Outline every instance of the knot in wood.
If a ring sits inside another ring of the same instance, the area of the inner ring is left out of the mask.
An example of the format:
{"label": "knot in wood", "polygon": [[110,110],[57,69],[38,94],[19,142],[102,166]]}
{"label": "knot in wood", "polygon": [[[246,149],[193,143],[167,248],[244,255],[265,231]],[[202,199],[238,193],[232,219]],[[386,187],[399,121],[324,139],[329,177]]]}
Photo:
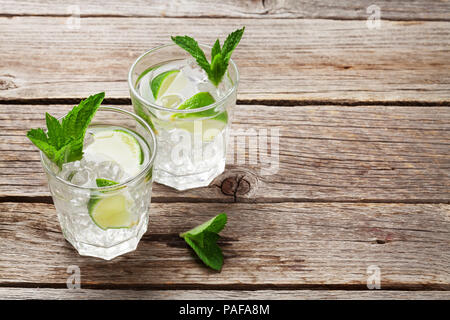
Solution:
{"label": "knot in wood", "polygon": [[237,196],[241,196],[249,194],[253,187],[254,187],[255,183],[251,183],[256,179],[252,179],[252,175],[248,173],[236,172],[228,172],[226,177],[222,181],[220,185],[223,194],[236,197]]}
{"label": "knot in wood", "polygon": [[245,179],[245,176],[238,181],[238,185],[236,191],[236,195],[243,195],[248,194],[251,188],[250,182]]}
{"label": "knot in wood", "polygon": [[18,87],[11,78],[12,78],[12,76],[6,75],[2,77],[0,77],[0,90],[3,90],[14,89]]}
{"label": "knot in wood", "polygon": [[221,185],[221,190],[225,195],[229,195],[234,196],[237,189],[238,185],[237,177],[229,177],[225,179],[224,179]]}

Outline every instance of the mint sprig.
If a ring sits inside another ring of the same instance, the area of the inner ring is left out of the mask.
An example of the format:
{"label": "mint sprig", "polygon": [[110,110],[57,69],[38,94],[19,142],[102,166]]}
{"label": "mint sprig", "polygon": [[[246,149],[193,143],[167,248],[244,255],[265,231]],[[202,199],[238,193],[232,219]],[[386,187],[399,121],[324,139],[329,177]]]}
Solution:
{"label": "mint sprig", "polygon": [[201,68],[204,69],[209,79],[217,88],[227,70],[230,58],[232,53],[237,46],[241,39],[245,29],[244,27],[235,31],[228,35],[222,49],[218,38],[211,49],[211,63],[209,63],[203,51],[199,46],[196,40],[188,36],[179,36],[171,37],[175,44],[176,44],[188,52],[194,57]]}
{"label": "mint sprig", "polygon": [[227,222],[227,214],[222,213],[200,225],[180,235],[195,252],[200,259],[208,266],[215,270],[220,271],[223,264],[223,255],[221,250],[216,241],[221,237],[218,234],[225,226]]}
{"label": "mint sprig", "polygon": [[27,132],[27,136],[35,146],[39,148],[45,155],[61,169],[63,163],[75,161],[81,159],[83,155],[83,145],[85,133],[88,126],[105,96],[104,92],[92,96],[82,101],[76,106],[60,121],[46,112],[46,118],[47,134],[42,128],[32,129]]}

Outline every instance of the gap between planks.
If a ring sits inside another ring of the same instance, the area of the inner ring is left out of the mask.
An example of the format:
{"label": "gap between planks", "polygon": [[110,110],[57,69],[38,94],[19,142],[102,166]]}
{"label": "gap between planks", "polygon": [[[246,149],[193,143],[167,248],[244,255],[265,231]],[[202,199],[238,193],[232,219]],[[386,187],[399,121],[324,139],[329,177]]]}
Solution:
{"label": "gap between planks", "polygon": [[[350,17],[328,16],[302,17],[269,17],[266,15],[262,15],[259,17],[249,17],[222,15],[198,16],[172,16],[174,17],[166,16],[162,17],[161,15],[131,15],[109,14],[80,14],[79,18],[121,18],[125,19],[134,18],[140,19],[153,18],[163,18],[168,20],[191,19],[221,19],[252,20],[260,18],[268,18],[271,20],[324,20],[347,21],[367,21],[367,17],[354,18]],[[72,16],[72,14],[36,14],[26,13],[22,14],[16,13],[0,13],[0,17],[10,18],[19,17],[37,17],[60,18],[67,18]],[[410,18],[397,18],[394,17],[390,18],[383,18],[382,21],[403,22],[412,22],[410,23],[419,22],[450,22],[450,19],[440,18],[416,18],[418,17]]]}
{"label": "gap between planks", "polygon": [[239,291],[231,290],[227,291],[215,290],[144,290],[106,290],[84,289],[71,290],[67,289],[25,288],[0,288],[0,299],[80,299],[84,300],[89,299],[111,300],[120,299],[132,300],[137,299],[150,299],[154,300],[163,299],[173,299],[177,300],[192,299],[204,299],[213,300],[218,299],[231,300],[236,299],[247,300],[251,299],[272,300],[288,299],[293,300],[330,299],[334,300],[369,299],[386,299],[390,300],[405,299],[449,299],[450,295],[450,291],[399,291],[377,290],[356,291],[342,290],[275,290]]}
{"label": "gap between planks", "polygon": [[[277,198],[273,199],[265,198],[257,202],[260,203],[309,203],[328,203],[371,204],[450,204],[450,199],[445,199],[441,200],[437,199],[416,199],[394,200],[367,199],[355,200],[313,199],[303,198]],[[233,197],[222,199],[204,199],[176,197],[152,197],[151,202],[154,203],[241,203],[252,202],[245,199],[246,198],[235,198],[233,202]],[[0,196],[0,203],[34,203],[53,204],[52,196]]]}
{"label": "gap between planks", "polygon": [[[168,19],[207,18],[248,19],[308,19],[351,20],[366,20],[369,16],[367,9],[372,3],[366,0],[358,0],[343,4],[331,2],[327,0],[319,0],[312,3],[307,1],[289,0],[257,0],[250,3],[236,0],[218,1],[210,1],[207,5],[200,1],[178,1],[174,4],[167,5],[166,1],[154,1],[150,7],[145,1],[135,0],[127,2],[111,1],[107,8],[97,5],[95,1],[89,0],[78,1],[80,18],[103,18],[107,17],[116,18],[141,18],[164,17]],[[436,1],[432,2],[424,0],[414,1],[412,5],[383,0],[379,0],[376,4],[382,11],[381,16],[382,20],[399,21],[449,21],[448,17],[445,13],[449,7],[447,3],[442,1]],[[52,17],[68,17],[67,5],[62,1],[42,1],[37,5],[28,1],[15,2],[11,1],[5,1],[0,12],[1,16],[10,17],[18,16],[25,17],[29,16]]]}
{"label": "gap between planks", "polygon": [[[82,289],[103,290],[134,290],[138,291],[147,290],[191,290],[214,291],[251,291],[270,290],[275,291],[294,290],[298,291],[305,290],[325,291],[334,290],[368,291],[367,285],[363,284],[240,284],[236,283],[230,284],[202,284],[198,283],[176,284],[171,285],[165,284],[137,284],[133,283],[127,284],[111,284],[106,283],[96,284],[87,284],[81,283]],[[391,284],[382,286],[382,291],[450,291],[450,284],[410,284],[404,283],[402,284]],[[5,283],[0,283],[0,288],[28,288],[51,289],[67,289],[67,283],[42,283],[20,282],[7,282]]]}
{"label": "gap between planks", "polygon": [[[330,106],[334,105],[346,107],[347,106],[395,106],[400,107],[404,106],[411,107],[418,107],[429,106],[446,107],[450,106],[450,100],[438,101],[429,101],[407,100],[392,101],[376,100],[369,101],[335,100],[300,100],[278,99],[273,100],[265,99],[237,99],[236,104],[245,105],[283,106]],[[76,104],[87,97],[81,97],[79,98],[58,98],[36,99],[0,99],[0,104],[28,105],[32,104],[37,105],[72,104]],[[105,98],[102,104],[118,105],[122,105],[124,104],[131,105],[131,99],[127,98]]]}

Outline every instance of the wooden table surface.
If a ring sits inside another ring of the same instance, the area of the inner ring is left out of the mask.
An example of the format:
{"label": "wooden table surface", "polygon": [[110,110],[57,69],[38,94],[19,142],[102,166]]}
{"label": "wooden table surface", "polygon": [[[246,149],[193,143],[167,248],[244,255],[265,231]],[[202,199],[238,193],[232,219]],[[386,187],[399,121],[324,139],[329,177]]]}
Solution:
{"label": "wooden table surface", "polygon": [[[450,1],[376,1],[382,18],[380,28],[370,29],[367,24],[369,0],[345,1],[187,1],[108,1],[80,0],[77,7],[69,7],[65,1],[0,0],[0,298],[152,298],[212,298],[302,299],[319,298],[450,298]],[[149,228],[135,251],[110,261],[81,256],[63,239],[37,151],[24,135],[30,127],[44,126],[44,112],[62,116],[83,97],[106,90],[105,103],[131,109],[126,79],[129,66],[144,51],[170,41],[169,35],[189,34],[207,44],[244,25],[247,31],[233,56],[242,74],[232,129],[279,129],[279,171],[272,175],[261,175],[262,164],[237,164],[230,151],[226,171],[208,187],[182,192],[154,183]],[[226,259],[221,274],[205,268],[177,235],[221,212],[228,212],[229,222],[220,241]],[[81,290],[66,289],[67,267],[73,265],[81,267]],[[367,290],[368,268],[380,268],[381,290]],[[79,29],[70,15],[80,9]]]}

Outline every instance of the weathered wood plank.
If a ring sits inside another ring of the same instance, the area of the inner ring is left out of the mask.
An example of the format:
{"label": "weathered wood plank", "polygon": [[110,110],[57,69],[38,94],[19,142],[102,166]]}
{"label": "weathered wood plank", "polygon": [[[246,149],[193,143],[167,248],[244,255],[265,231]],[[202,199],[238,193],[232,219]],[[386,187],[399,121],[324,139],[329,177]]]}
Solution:
{"label": "weathered wood plank", "polygon": [[[265,202],[317,200],[324,201],[347,201],[448,202],[450,198],[450,109],[446,107],[403,107],[369,106],[348,107],[336,106],[307,106],[277,107],[245,105],[238,105],[235,109],[234,122],[232,126],[234,139],[228,154],[228,166],[226,172],[208,187],[181,192],[156,184],[153,190],[153,201],[240,201]],[[24,137],[28,128],[44,126],[44,113],[49,112],[57,117],[64,114],[72,107],[65,105],[0,105],[0,196],[49,196],[45,176],[39,160],[38,150]],[[273,129],[279,129],[279,159],[261,161],[262,152],[249,147],[249,141],[244,141],[243,133],[251,133],[249,129],[259,134],[263,128],[268,130],[269,140]],[[257,164],[250,164],[250,154],[257,155]],[[245,152],[244,163],[238,163],[241,149]],[[272,161],[273,171],[266,175]]]}
{"label": "weathered wood plank", "polygon": [[36,288],[0,288],[0,299],[9,299],[13,300],[34,299],[71,300],[69,299],[84,300],[92,299],[101,300],[145,300],[149,299],[154,300],[206,300],[245,300],[249,299],[262,300],[315,300],[319,299],[338,300],[367,300],[371,299],[382,300],[406,300],[410,299],[419,300],[446,300],[450,299],[450,291],[402,291],[398,290],[394,291],[374,290],[361,291],[343,290],[258,290],[254,291],[218,290],[120,290],[102,290],[82,289],[76,290],[58,289]]}
{"label": "weathered wood plank", "polygon": [[[169,1],[159,0],[147,1],[143,0],[121,1],[117,0],[109,1],[107,5],[91,0],[82,0],[76,2],[79,7],[80,15],[85,16],[156,17],[228,17],[251,18],[321,18],[344,19],[364,19],[368,18],[367,8],[374,4],[373,0],[341,1],[335,1],[321,0],[312,2],[305,0],[257,0],[251,1],[229,0],[214,1],[186,0]],[[376,4],[380,9],[382,19],[423,20],[439,19],[448,20],[450,9],[449,1],[430,0],[399,1],[379,0]],[[73,13],[75,9],[65,1],[55,0],[3,0],[0,9],[0,14],[7,15],[67,15]]]}
{"label": "weathered wood plank", "polygon": [[[81,271],[81,287],[87,289],[193,289],[197,290],[206,289],[286,289],[366,289],[367,269],[371,265],[380,267],[382,289],[449,290],[450,205],[401,204],[299,203],[255,204],[234,203],[230,204],[152,203],[149,229],[135,251],[107,262],[99,259],[81,256],[64,240],[52,205],[35,203],[1,203],[0,211],[0,286],[57,286],[64,288],[68,277],[67,266],[78,265]],[[221,274],[204,267],[192,254],[178,234],[204,221],[219,212],[227,212],[230,221],[221,234],[220,244],[224,251],[225,263]]]}
{"label": "weathered wood plank", "polygon": [[190,34],[205,43],[212,43],[217,36],[223,37],[238,26],[246,25],[246,33],[234,56],[240,69],[241,79],[238,98],[244,100],[260,99],[265,100],[334,101],[379,101],[392,102],[417,101],[431,103],[439,103],[450,100],[449,84],[450,38],[448,33],[450,22],[418,22],[384,21],[381,28],[369,30],[364,21],[276,19],[213,19],[111,18],[83,18],[79,30],[68,29],[65,17],[2,17],[0,24],[0,100],[9,100],[59,98],[81,98],[93,93],[106,90],[108,98],[129,98],[126,80],[129,67],[140,54],[155,46],[170,42],[170,34]]}

